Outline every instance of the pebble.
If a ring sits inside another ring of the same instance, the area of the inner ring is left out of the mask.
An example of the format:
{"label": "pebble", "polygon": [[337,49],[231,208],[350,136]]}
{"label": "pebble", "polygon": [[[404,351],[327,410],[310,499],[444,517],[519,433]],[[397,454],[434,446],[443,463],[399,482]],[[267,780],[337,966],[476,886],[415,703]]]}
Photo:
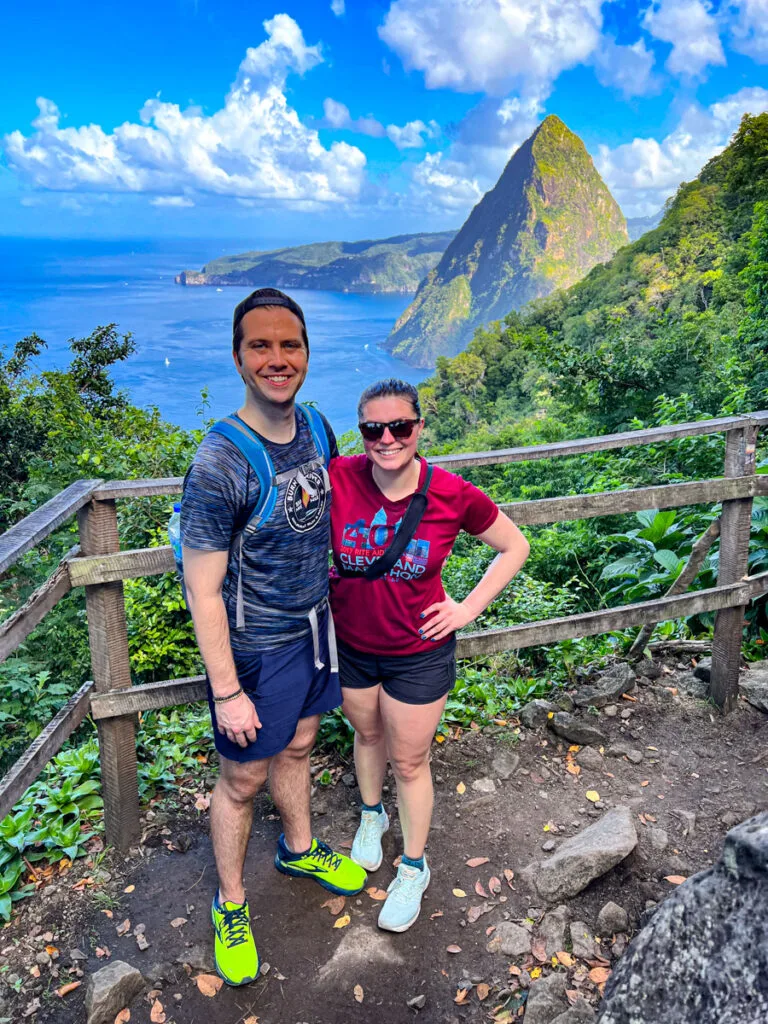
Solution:
{"label": "pebble", "polygon": [[556,845],[555,840],[549,839],[542,843],[541,849],[545,852],[551,852],[555,850]]}
{"label": "pebble", "polygon": [[421,1009],[425,1006],[426,1002],[426,997],[424,994],[420,994],[412,998],[407,1001],[408,1008]]}
{"label": "pebble", "polygon": [[620,716],[625,721],[630,719],[632,715],[631,709],[625,709],[621,711]]}
{"label": "pebble", "polygon": [[603,710],[603,714],[607,717],[611,718],[616,717],[618,712],[618,708],[614,705],[607,705]]}

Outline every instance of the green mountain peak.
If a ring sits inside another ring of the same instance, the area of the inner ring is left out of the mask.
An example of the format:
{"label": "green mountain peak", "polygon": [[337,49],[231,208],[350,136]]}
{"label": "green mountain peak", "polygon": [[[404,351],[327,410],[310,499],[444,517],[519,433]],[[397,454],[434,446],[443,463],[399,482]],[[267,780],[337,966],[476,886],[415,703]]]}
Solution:
{"label": "green mountain peak", "polygon": [[624,217],[598,173],[582,141],[556,115],[549,115],[513,154],[494,188],[477,204],[437,265],[421,283],[413,302],[400,317],[387,342],[388,349],[414,365],[433,366],[438,355],[455,355],[469,342],[476,327],[579,280],[595,265],[607,261],[628,239]]}

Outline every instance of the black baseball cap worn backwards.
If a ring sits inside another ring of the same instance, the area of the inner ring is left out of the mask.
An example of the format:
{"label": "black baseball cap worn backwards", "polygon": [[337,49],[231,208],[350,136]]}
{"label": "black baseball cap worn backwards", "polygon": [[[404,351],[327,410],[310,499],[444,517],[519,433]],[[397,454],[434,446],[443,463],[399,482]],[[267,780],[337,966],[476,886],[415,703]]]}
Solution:
{"label": "black baseball cap worn backwards", "polygon": [[302,308],[296,302],[283,292],[275,288],[265,287],[254,291],[236,306],[233,315],[233,340],[235,348],[239,345],[238,329],[243,317],[250,311],[258,308],[279,306],[287,309],[295,315],[302,324],[304,339],[309,350],[309,344],[305,318]]}

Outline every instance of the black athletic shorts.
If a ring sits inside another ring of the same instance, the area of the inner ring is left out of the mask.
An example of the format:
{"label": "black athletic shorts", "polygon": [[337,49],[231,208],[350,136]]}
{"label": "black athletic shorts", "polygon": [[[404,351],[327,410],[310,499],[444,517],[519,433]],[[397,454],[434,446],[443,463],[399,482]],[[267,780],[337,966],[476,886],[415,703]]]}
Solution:
{"label": "black athletic shorts", "polygon": [[384,656],[362,652],[341,641],[338,642],[339,665],[339,675],[342,688],[363,689],[381,684],[385,693],[392,698],[406,704],[421,705],[432,703],[442,698],[453,689],[456,679],[455,649],[457,640],[452,636],[448,642],[436,648],[412,655]]}

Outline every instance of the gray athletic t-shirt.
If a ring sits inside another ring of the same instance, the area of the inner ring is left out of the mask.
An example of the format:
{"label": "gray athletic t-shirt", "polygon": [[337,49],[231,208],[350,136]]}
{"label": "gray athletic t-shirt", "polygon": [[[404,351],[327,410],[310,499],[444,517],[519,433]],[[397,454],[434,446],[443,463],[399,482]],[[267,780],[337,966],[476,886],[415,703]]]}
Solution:
{"label": "gray athletic t-shirt", "polygon": [[[210,433],[201,441],[185,483],[181,509],[181,535],[184,546],[205,551],[231,551],[222,593],[228,616],[232,649],[239,654],[271,650],[311,632],[308,620],[295,615],[309,610],[327,596],[330,513],[330,494],[326,485],[327,477],[318,466],[304,472],[315,493],[309,494],[294,477],[280,480],[275,508],[266,522],[243,540],[242,575],[245,629],[236,630],[236,606],[239,553],[233,539],[246,523],[259,497],[259,482],[247,460],[231,441],[217,433]],[[293,441],[280,445],[260,436],[279,475],[321,459],[302,411],[296,410],[297,428]],[[335,435],[324,417],[332,457],[338,454]]]}

